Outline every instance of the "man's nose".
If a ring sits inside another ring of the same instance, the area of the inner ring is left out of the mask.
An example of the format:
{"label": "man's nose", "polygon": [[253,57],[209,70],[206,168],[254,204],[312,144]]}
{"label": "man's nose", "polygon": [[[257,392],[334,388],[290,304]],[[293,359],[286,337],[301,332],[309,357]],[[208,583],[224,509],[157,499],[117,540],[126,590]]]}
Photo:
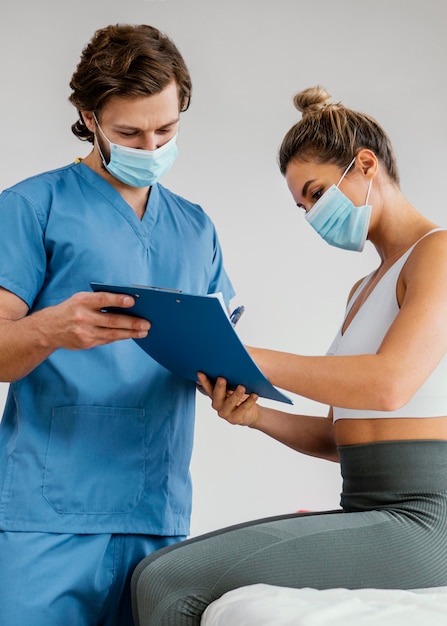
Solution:
{"label": "man's nose", "polygon": [[161,145],[158,139],[154,133],[148,133],[144,136],[141,147],[142,149],[152,151],[157,149]]}

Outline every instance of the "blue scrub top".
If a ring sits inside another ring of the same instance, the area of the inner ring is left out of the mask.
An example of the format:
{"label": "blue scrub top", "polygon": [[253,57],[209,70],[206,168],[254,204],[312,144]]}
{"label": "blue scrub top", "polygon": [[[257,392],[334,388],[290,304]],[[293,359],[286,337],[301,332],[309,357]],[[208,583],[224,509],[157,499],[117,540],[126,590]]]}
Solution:
{"label": "blue scrub top", "polygon": [[[9,530],[79,533],[143,533],[167,535],[188,535],[191,503],[190,464],[194,428],[195,384],[172,375],[149,357],[133,340],[127,340],[83,351],[59,349],[24,378],[11,384],[0,429],[0,529]],[[223,267],[222,254],[213,223],[202,209],[157,184],[152,189],[142,221],[112,186],[81,162],[27,179],[0,194],[0,285],[25,300],[32,312],[62,302],[78,291],[90,291],[90,282],[155,285],[201,294],[221,291],[227,304],[235,294]]]}

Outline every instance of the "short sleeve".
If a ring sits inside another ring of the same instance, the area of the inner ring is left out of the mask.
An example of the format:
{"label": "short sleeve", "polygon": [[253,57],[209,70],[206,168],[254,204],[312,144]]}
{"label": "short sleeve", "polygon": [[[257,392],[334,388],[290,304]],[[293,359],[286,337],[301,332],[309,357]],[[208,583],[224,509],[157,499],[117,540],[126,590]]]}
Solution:
{"label": "short sleeve", "polygon": [[223,255],[222,251],[216,231],[213,225],[214,237],[213,275],[211,279],[208,293],[212,293],[221,292],[224,298],[226,305],[228,305],[231,299],[234,297],[235,293],[233,286],[224,268]]}
{"label": "short sleeve", "polygon": [[12,292],[26,302],[30,308],[44,281],[46,269],[46,254],[44,242],[44,230],[35,208],[29,198],[14,190],[5,190],[0,195],[0,286]]}

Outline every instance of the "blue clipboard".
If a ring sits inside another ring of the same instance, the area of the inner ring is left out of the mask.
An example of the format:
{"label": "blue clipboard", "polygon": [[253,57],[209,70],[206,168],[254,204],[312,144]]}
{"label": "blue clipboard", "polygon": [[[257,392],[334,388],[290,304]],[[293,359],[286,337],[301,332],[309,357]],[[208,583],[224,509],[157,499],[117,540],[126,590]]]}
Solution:
{"label": "blue clipboard", "polygon": [[198,371],[204,372],[212,381],[221,376],[226,379],[230,388],[240,384],[245,386],[248,393],[255,393],[264,398],[292,404],[291,400],[268,381],[249,354],[237,334],[219,298],[212,295],[196,295],[168,289],[135,285],[126,286],[96,283],[91,283],[92,290],[132,295],[135,299],[135,305],[128,309],[113,309],[124,313],[144,318],[151,322],[151,328],[146,338],[134,340],[142,349],[161,365],[177,376],[196,381]]}

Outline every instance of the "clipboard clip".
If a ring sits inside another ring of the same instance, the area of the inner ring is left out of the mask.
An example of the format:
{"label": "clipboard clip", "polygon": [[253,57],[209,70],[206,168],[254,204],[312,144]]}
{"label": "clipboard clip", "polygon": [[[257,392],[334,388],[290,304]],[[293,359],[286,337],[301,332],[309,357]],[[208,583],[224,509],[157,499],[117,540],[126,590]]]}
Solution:
{"label": "clipboard clip", "polygon": [[[183,290],[163,287],[152,286],[139,284],[132,284],[129,286],[133,287],[147,289],[151,289],[160,291],[164,291],[176,293],[181,293],[182,291]],[[139,295],[135,293],[135,297],[139,297]]]}

